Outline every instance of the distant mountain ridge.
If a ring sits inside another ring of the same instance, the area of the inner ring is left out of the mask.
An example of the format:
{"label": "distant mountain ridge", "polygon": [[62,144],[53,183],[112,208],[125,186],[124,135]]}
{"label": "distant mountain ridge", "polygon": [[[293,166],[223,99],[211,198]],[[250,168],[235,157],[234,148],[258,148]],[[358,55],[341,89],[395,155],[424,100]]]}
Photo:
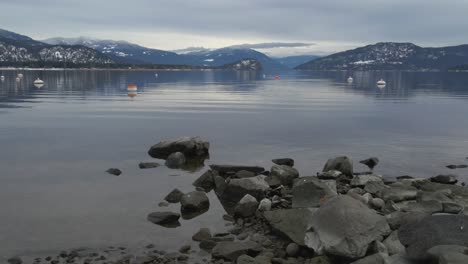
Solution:
{"label": "distant mountain ridge", "polygon": [[311,61],[296,67],[296,69],[305,70],[416,70],[420,71],[429,70],[446,70],[457,65],[468,64],[468,45],[434,48],[424,48],[411,43],[380,42],[376,44],[337,53]]}
{"label": "distant mountain ridge", "polygon": [[84,46],[52,45],[34,40],[32,38],[9,31],[0,29],[0,65],[5,66],[20,66],[25,65],[42,67],[46,66],[81,65],[87,64],[96,65],[114,64],[113,60],[99,52],[93,49]]}
{"label": "distant mountain ridge", "polygon": [[274,59],[283,65],[287,67],[292,69],[298,66],[313,60],[320,58],[320,56],[314,55],[295,55],[297,56],[293,56],[279,57],[277,58],[273,57],[273,59]]}

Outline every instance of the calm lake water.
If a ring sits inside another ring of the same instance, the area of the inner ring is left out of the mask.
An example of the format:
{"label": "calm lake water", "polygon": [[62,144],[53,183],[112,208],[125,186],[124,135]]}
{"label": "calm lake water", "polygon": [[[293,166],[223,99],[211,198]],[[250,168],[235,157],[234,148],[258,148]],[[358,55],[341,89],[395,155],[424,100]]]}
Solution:
{"label": "calm lake water", "polygon": [[[194,173],[160,167],[155,169],[139,170],[138,162],[152,160],[147,154],[148,147],[162,140],[188,135],[198,135],[211,142],[211,159],[206,163],[228,163],[271,166],[271,158],[293,157],[302,176],[312,175],[321,169],[328,157],[349,154],[355,161],[356,170],[366,170],[356,162],[373,155],[381,159],[375,171],[388,177],[403,175],[429,177],[441,173],[455,172],[464,180],[468,180],[467,170],[450,171],[444,167],[449,164],[464,164],[468,162],[468,73],[355,72],[353,84],[346,84],[347,73],[292,72],[281,74],[280,80],[254,73],[211,71],[161,71],[155,78],[155,72],[97,71],[25,71],[23,80],[16,82],[16,71],[2,71],[7,80],[0,83],[0,257],[18,254],[37,254],[83,246],[94,247],[117,245],[136,247],[150,243],[169,249],[191,241],[191,235],[200,227],[208,226],[217,231],[226,229],[222,216],[222,208],[214,195],[210,193],[211,211],[183,223],[178,229],[167,229],[146,222],[146,214],[163,209],[156,206],[173,187],[187,192],[193,190],[191,184],[206,168]],[[131,83],[139,85],[136,97],[128,97],[126,86]],[[118,178],[104,172],[111,167],[119,167],[124,173]],[[38,90],[32,83],[38,75],[46,84]],[[388,81],[385,88],[378,88],[375,84],[380,77]],[[168,210],[179,210],[176,205]]]}

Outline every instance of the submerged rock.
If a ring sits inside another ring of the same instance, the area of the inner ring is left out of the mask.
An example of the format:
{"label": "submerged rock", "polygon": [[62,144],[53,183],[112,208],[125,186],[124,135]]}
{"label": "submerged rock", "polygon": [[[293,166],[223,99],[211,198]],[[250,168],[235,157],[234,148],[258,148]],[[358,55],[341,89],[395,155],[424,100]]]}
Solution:
{"label": "submerged rock", "polygon": [[445,184],[455,184],[458,182],[457,177],[457,176],[449,174],[450,175],[438,175],[429,179],[433,182]]}
{"label": "submerged rock", "polygon": [[200,156],[209,157],[209,142],[205,141],[198,137],[181,137],[174,140],[163,141],[151,147],[148,153],[151,157],[161,159],[166,159],[171,153],[179,152],[183,153],[187,157]]}
{"label": "submerged rock", "polygon": [[323,169],[323,173],[332,170],[336,170],[341,172],[347,176],[352,177],[353,175],[353,163],[351,159],[345,156],[341,156],[341,157],[332,158],[328,160]]}
{"label": "submerged rock", "polygon": [[259,252],[260,250],[259,246],[257,243],[250,241],[242,242],[238,242],[227,241],[223,242],[219,242],[212,250],[212,256],[215,258],[220,258],[233,261],[237,260],[238,257],[245,254],[253,252]]}
{"label": "submerged rock", "polygon": [[275,165],[271,167],[270,175],[272,178],[276,178],[284,185],[292,185],[293,182],[295,178],[299,177],[299,173],[296,169],[286,165]]}
{"label": "submerged rock", "polygon": [[216,171],[221,175],[225,175],[225,174],[230,172],[235,173],[242,170],[248,171],[253,173],[257,175],[264,171],[265,170],[263,167],[255,166],[232,165],[231,165],[210,165],[211,169]]}
{"label": "submerged rock", "polygon": [[160,166],[160,164],[155,162],[142,162],[140,163],[139,164],[139,168],[142,169],[146,169],[155,168]]}
{"label": "submerged rock", "polygon": [[193,186],[202,188],[206,191],[208,192],[215,188],[215,178],[218,174],[214,171],[210,170],[208,170],[199,177],[193,184]]}
{"label": "submerged rock", "polygon": [[116,168],[111,168],[107,170],[106,171],[106,172],[113,175],[118,176],[122,174],[122,171],[120,169]]}
{"label": "submerged rock", "polygon": [[22,264],[23,262],[21,258],[19,257],[14,257],[10,258],[6,261],[10,264]]}
{"label": "submerged rock", "polygon": [[197,241],[202,241],[211,239],[212,235],[211,236],[211,232],[209,228],[200,228],[200,230],[195,233],[192,237],[192,240]]}
{"label": "submerged rock", "polygon": [[284,165],[292,167],[294,166],[294,160],[290,158],[281,158],[277,159],[273,159],[272,162],[275,164],[280,165]]}
{"label": "submerged rock", "polygon": [[336,195],[336,193],[326,184],[322,182],[316,177],[302,177],[295,180],[293,185],[292,192],[293,197],[292,200],[292,208],[305,207],[318,207],[322,203]]}
{"label": "submerged rock", "polygon": [[379,240],[390,233],[390,228],[385,218],[358,201],[347,195],[343,195],[331,199],[320,207],[312,216],[310,220],[310,231],[306,233],[305,243],[308,247],[313,249],[318,253],[324,253],[337,256],[349,258],[359,258],[365,256],[370,243],[375,240]]}
{"label": "submerged rock", "polygon": [[167,227],[173,227],[180,226],[179,219],[180,218],[180,214],[172,212],[152,212],[154,213],[150,213],[147,217],[148,221],[149,221],[155,224]]}
{"label": "submerged rock", "polygon": [[372,157],[364,160],[359,161],[359,163],[363,164],[369,167],[371,170],[379,163],[379,159],[376,157]]}
{"label": "submerged rock", "polygon": [[200,214],[205,212],[209,209],[210,203],[208,198],[205,192],[197,191],[193,191],[182,196],[180,201],[181,205],[181,209],[182,215],[185,219],[190,219]]}
{"label": "submerged rock", "polygon": [[450,165],[446,166],[447,168],[452,169],[464,168],[468,168],[468,165],[462,164],[464,165]]}
{"label": "submerged rock", "polygon": [[181,199],[184,194],[184,193],[179,190],[179,189],[176,188],[170,192],[164,199],[165,200],[170,203],[179,203]]}
{"label": "submerged rock", "polygon": [[175,169],[183,167],[186,163],[186,159],[184,154],[181,152],[176,152],[171,154],[167,157],[165,164],[168,168],[170,168]]}

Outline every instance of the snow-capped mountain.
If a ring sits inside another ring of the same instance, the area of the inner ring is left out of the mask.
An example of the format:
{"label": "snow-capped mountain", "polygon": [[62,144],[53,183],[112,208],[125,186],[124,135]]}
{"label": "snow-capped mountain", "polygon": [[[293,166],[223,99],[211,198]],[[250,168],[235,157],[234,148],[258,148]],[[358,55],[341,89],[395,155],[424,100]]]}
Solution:
{"label": "snow-capped mountain", "polygon": [[231,70],[242,71],[258,71],[262,69],[262,66],[257,60],[253,59],[245,59],[240,61],[229,64],[224,65],[220,68]]}
{"label": "snow-capped mountain", "polygon": [[110,58],[93,49],[82,46],[52,45],[37,41],[29,37],[12,32],[0,29],[0,65],[35,65],[40,66],[64,64],[69,66],[76,65],[101,65],[115,63]]}
{"label": "snow-capped mountain", "polygon": [[172,65],[183,64],[187,64],[187,62],[184,58],[173,52],[171,52],[143,47],[126,41],[104,40],[93,39],[84,37],[77,38],[52,38],[43,40],[43,42],[56,45],[58,44],[75,45],[82,45],[96,50],[111,57],[114,60],[121,63],[138,64],[168,64]]}
{"label": "snow-capped mountain", "polygon": [[380,70],[384,69],[389,70],[444,70],[459,65],[468,63],[468,45],[464,45],[451,47],[431,48],[424,48],[411,43],[403,43],[383,42],[335,54],[314,60],[298,66],[297,69],[308,70],[351,70],[355,69],[370,70]]}

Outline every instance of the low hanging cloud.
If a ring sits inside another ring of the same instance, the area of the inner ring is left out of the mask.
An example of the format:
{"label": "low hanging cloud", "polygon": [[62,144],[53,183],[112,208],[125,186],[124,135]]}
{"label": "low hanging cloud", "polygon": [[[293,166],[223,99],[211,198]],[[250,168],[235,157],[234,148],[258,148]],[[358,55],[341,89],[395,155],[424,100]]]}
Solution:
{"label": "low hanging cloud", "polygon": [[270,43],[265,43],[247,44],[243,44],[231,46],[233,48],[243,48],[260,49],[264,49],[283,48],[290,48],[305,47],[309,47],[315,45],[314,43],[298,43],[278,42],[272,42]]}

